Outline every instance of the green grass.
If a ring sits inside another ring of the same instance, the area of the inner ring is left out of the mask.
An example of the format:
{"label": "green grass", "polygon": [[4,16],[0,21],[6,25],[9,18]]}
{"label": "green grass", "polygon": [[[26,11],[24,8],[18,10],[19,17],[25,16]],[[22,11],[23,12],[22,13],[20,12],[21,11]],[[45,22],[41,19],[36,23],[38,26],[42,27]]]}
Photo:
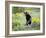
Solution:
{"label": "green grass", "polygon": [[40,26],[35,26],[31,28],[33,29],[31,30],[40,30]]}

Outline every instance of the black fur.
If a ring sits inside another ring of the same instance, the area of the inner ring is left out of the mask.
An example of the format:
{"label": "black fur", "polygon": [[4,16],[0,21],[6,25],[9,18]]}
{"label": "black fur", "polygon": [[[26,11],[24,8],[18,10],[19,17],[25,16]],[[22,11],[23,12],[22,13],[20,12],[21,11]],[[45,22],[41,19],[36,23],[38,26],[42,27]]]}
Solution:
{"label": "black fur", "polygon": [[[26,21],[29,23],[25,23],[28,24],[26,25],[31,24],[31,17],[28,12],[24,12],[24,13],[26,17]],[[28,22],[28,21],[29,21],[30,22]]]}

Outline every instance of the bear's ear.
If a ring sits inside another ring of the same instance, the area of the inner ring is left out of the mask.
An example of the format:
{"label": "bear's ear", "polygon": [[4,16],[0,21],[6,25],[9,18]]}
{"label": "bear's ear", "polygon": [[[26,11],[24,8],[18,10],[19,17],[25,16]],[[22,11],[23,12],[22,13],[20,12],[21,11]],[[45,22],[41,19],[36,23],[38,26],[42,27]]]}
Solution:
{"label": "bear's ear", "polygon": [[26,12],[23,13],[26,14]]}

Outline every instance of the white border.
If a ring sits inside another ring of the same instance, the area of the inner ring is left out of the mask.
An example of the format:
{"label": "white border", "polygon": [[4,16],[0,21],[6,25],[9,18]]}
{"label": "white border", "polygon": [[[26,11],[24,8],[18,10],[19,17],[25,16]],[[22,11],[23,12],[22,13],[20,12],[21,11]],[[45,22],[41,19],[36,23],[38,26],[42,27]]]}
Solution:
{"label": "white border", "polygon": [[[10,23],[9,28],[10,26],[9,33],[10,34],[20,34],[31,33],[43,33],[43,18],[42,20],[43,16],[43,6],[41,5],[42,6],[38,5],[26,5],[14,4],[10,4],[10,5],[9,9],[10,7],[9,11],[10,15],[9,20],[10,18]],[[13,6],[18,7],[31,7],[40,8],[40,30],[36,30],[26,31],[12,31],[12,8]]]}

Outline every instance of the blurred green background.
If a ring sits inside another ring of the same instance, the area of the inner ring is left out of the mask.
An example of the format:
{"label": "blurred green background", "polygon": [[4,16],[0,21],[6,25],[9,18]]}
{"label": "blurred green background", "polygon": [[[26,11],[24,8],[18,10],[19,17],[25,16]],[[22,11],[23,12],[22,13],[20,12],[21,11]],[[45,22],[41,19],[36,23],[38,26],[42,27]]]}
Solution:
{"label": "blurred green background", "polygon": [[[30,7],[32,8],[28,7],[12,7],[12,30],[15,31],[20,31],[24,30],[22,31],[27,30],[40,30],[40,8],[34,8]],[[31,15],[32,21],[31,19],[32,23],[30,26],[26,25],[26,17],[23,12],[25,12],[25,11],[29,13]]]}

